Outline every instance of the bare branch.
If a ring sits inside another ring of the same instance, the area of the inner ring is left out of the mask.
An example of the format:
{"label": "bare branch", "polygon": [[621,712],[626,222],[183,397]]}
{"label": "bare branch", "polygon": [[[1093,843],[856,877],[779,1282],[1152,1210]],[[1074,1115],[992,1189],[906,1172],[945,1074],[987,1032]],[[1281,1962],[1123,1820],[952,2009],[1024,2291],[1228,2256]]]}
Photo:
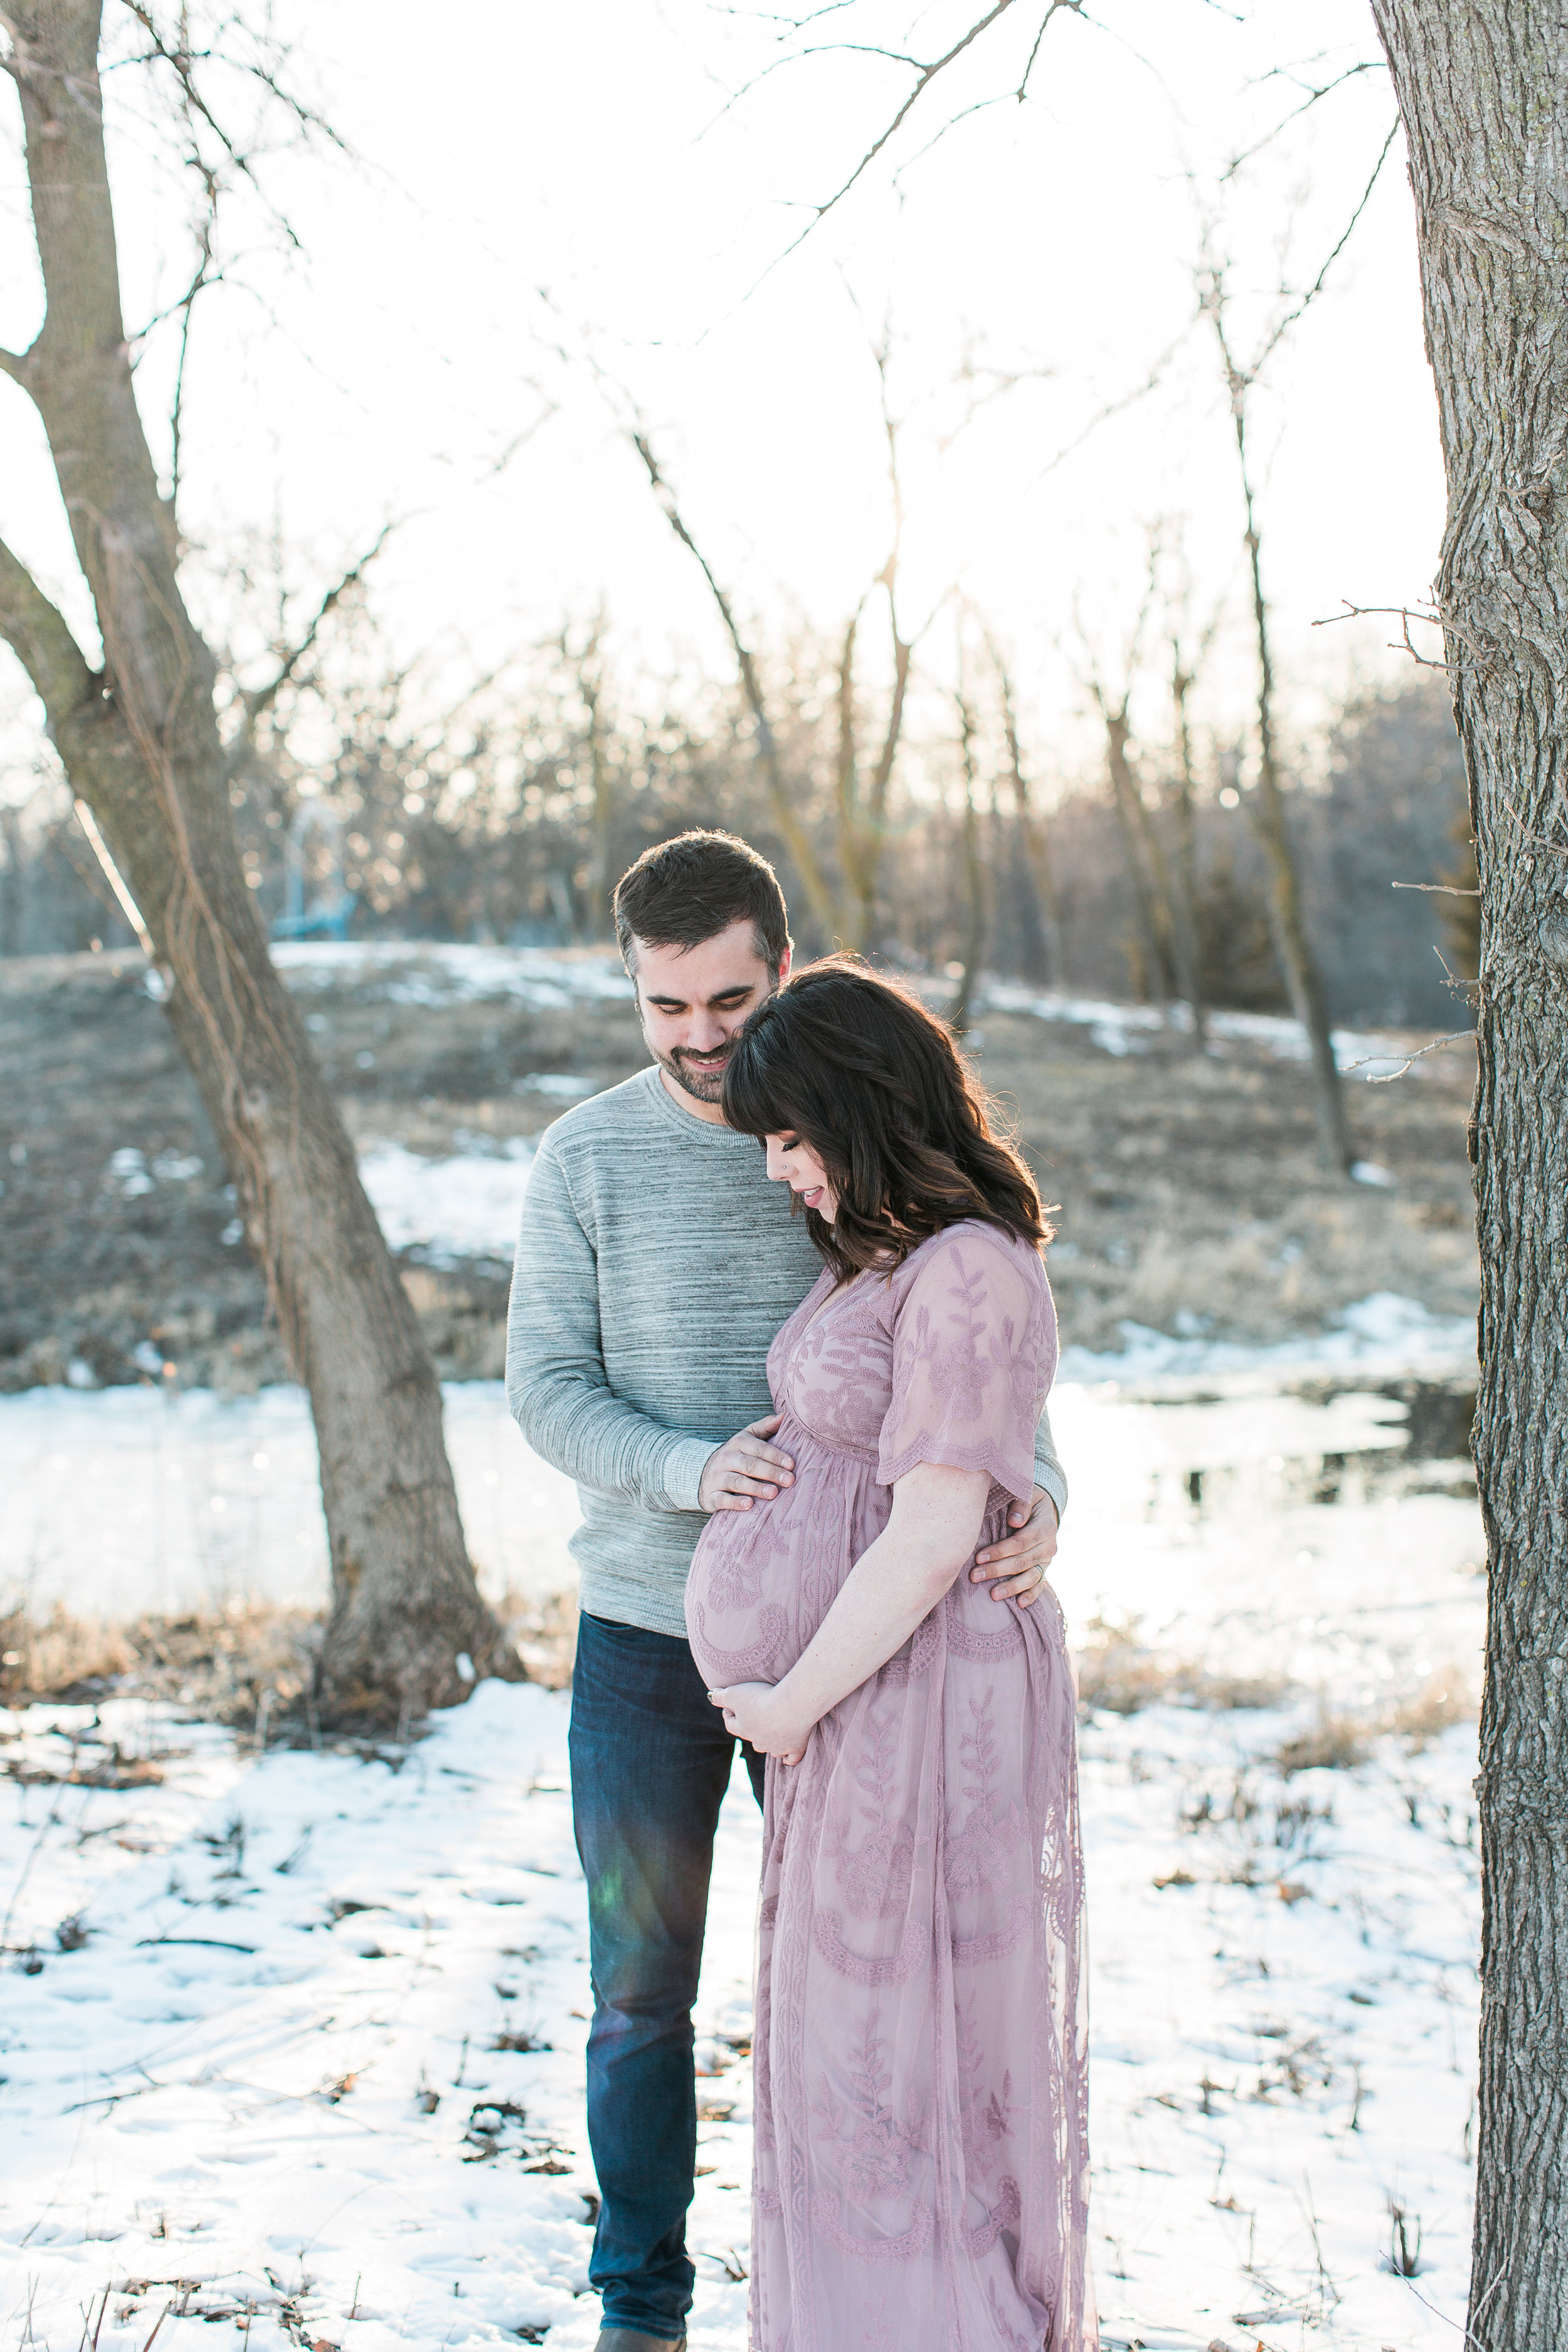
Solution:
{"label": "bare branch", "polygon": [[1289,126],[1322,100],[1352,79],[1371,71],[1386,71],[1385,60],[1378,58],[1362,61],[1347,68],[1326,84],[1310,88],[1307,99],[1287,114],[1250,147],[1235,157],[1221,175],[1221,185],[1230,180]]}
{"label": "bare branch", "polygon": [[[289,244],[302,252],[301,241],[285,215],[266,195],[251,157],[231,136],[203,97],[195,79],[195,66],[207,61],[205,54],[168,41],[145,0],[123,0],[123,4],[145,34],[151,47],[146,58],[136,62],[161,62],[172,70],[180,87],[183,103],[191,117],[198,118],[215,136],[233,168],[247,181]],[[282,85],[276,73],[254,58],[243,61],[238,68],[283,106],[303,133],[321,137],[345,155],[351,152],[347,142],[322,118]]]}
{"label": "bare branch", "polygon": [[1279,321],[1254,361],[1251,373],[1254,380],[1290,328],[1297,323],[1323,289],[1329,273],[1347,246],[1373,194],[1391,147],[1401,128],[1401,119],[1396,112],[1361,197],[1353,210],[1342,234],[1324,261],[1314,281],[1296,303]]}
{"label": "bare branch", "polygon": [[[1014,0],[994,0],[994,5],[941,56],[923,64],[912,58],[900,59],[916,71],[915,83],[879,135],[873,142],[842,184],[829,198],[812,208],[813,218],[784,251],[781,260],[795,251],[855,185],[896,133],[933,81],[1014,5]],[[1082,16],[1085,0],[1049,0],[1018,94],[1021,99],[1041,39],[1055,16],[1064,10]]]}
{"label": "bare branch", "polygon": [[1034,488],[1068,459],[1100,426],[1152,394],[1163,381],[1165,369],[1203,314],[1202,308],[1154,362],[1147,376],[1138,384],[1102,406],[1068,442],[1060,448],[1034,478]]}
{"label": "bare branch", "polygon": [[0,635],[18,656],[46,710],[51,731],[94,697],[99,683],[63,615],[35,583],[30,572],[4,541],[0,541]]}
{"label": "bare branch", "polygon": [[[540,414],[510,439],[504,448],[485,469],[483,478],[491,479],[502,473],[513,458],[522,450],[559,410],[560,403],[541,392],[540,396],[543,404]],[[535,383],[532,388],[539,392],[539,386]]]}
{"label": "bare branch", "polygon": [[253,739],[257,723],[312,649],[326,620],[345,593],[361,580],[403,519],[388,520],[367,551],[337,582],[321,601],[302,638],[288,655],[267,687],[241,692],[244,719],[227,754],[227,772],[231,778],[244,762]]}
{"label": "bare branch", "polygon": [[26,387],[27,373],[26,362],[24,356],[13,353],[8,350],[0,348],[0,372]]}
{"label": "bare branch", "polygon": [[[1466,646],[1479,662],[1489,659],[1489,649],[1468,632],[1441,608],[1363,607],[1342,599],[1345,608],[1341,614],[1321,617],[1310,624],[1313,627],[1331,625],[1350,618],[1388,616],[1402,618],[1403,646],[1420,666],[1446,671],[1447,664],[1419,655],[1409,639],[1409,624],[1414,620],[1438,628]],[[1392,640],[1390,649],[1401,649]]]}
{"label": "bare branch", "polygon": [[1408,890],[1428,894],[1447,895],[1479,899],[1481,894],[1478,888],[1468,888],[1456,886],[1420,884],[1394,881],[1390,884],[1391,888]]}
{"label": "bare branch", "polygon": [[[1448,1044],[1476,1037],[1479,1034],[1473,1029],[1436,1039],[1407,1055],[1397,1069],[1368,1080],[1368,1084],[1390,1083],[1405,1075],[1415,1061]],[[1342,1073],[1371,1066],[1373,1063],[1390,1057],[1381,1055],[1372,1055],[1338,1066]]]}
{"label": "bare branch", "polygon": [[645,467],[656,498],[679,541],[695,559],[710,588],[734,650],[745,697],[756,730],[758,748],[776,820],[794,860],[813,910],[832,937],[838,929],[838,910],[786,785],[754,658],[740,630],[732,605],[681,516],[672,488],[663,475],[647,433],[636,423],[629,428],[630,437]]}

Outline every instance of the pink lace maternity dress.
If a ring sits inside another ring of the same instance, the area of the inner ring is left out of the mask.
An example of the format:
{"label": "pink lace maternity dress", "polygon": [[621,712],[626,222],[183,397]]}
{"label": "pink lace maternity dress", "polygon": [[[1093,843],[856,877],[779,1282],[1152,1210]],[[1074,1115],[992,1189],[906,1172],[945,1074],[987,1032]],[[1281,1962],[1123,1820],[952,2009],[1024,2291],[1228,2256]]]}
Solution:
{"label": "pink lace maternity dress", "polygon": [[[767,2352],[1084,2352],[1098,2342],[1087,2256],[1087,2086],[1081,1998],[1081,1859],[1078,1828],[1073,1690],[1059,1604],[1047,1588],[1027,1612],[996,1601],[964,1572],[901,1651],[818,1724],[798,1768],[768,1763],[757,1984],[752,2346]],[[773,1343],[767,1370],[796,1478],[773,1502],[711,1518],[695,1554],[686,1601],[691,1647],[712,1685],[781,1678],[812,1638],[854,1563],[888,1523],[894,1482],[921,1462],[986,1470],[991,1481],[981,1544],[1005,1534],[1007,1503],[1032,1494],[1034,1435],[1057,1356],[1054,1310],[1040,1258],[993,1227],[966,1222],[931,1238],[889,1276],[867,1272],[836,1295],[827,1270]]]}

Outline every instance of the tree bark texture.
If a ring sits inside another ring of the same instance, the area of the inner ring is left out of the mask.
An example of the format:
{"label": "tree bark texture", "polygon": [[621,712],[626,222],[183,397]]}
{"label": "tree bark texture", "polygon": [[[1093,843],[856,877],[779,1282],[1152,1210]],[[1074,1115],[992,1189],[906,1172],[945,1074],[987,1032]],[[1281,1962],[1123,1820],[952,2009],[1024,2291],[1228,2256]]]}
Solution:
{"label": "tree bark texture", "polygon": [[1479,1797],[1483,1861],[1479,2128],[1469,2338],[1475,2352],[1558,2352],[1568,2340],[1568,1463],[1563,1404],[1568,1288],[1568,20],[1557,0],[1372,0],[1407,135],[1428,352],[1436,382],[1449,503],[1436,590],[1459,736],[1466,756],[1481,894],[1477,1089],[1470,1129],[1480,1263],[1479,1378],[1475,1446],[1490,1578]]}
{"label": "tree bark texture", "polygon": [[477,1673],[515,1671],[469,1568],[443,1436],[439,1391],[418,1327],[359,1179],[353,1149],[269,954],[236,849],[213,693],[216,665],[185,608],[177,579],[173,515],[163,500],[135,403],[121,307],[97,61],[100,0],[13,0],[7,10],[47,301],[46,320],[28,352],[4,362],[38,408],[106,652],[102,675],[92,672],[64,620],[14,556],[0,547],[0,628],[28,670],[73,790],[87,803],[144,919],[164,975],[166,1012],[219,1139],[291,1360],[311,1397],[331,1551],[333,1601],[323,1656],[323,1701],[331,1709],[410,1713],[465,1696],[459,1653]]}

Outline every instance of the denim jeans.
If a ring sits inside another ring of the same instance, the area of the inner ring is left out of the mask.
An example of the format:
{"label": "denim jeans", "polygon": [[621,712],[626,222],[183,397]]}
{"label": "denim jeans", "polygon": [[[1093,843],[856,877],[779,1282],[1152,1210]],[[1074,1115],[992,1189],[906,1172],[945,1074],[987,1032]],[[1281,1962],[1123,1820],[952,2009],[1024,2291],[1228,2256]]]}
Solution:
{"label": "denim jeans", "polygon": [[[675,2341],[683,2330],[696,2273],[685,2250],[685,2220],[695,2185],[696,2106],[691,2014],[699,1979],[716,1823],[731,1773],[735,1748],[684,1640],[584,1614],[580,1622],[569,1739],[574,1832],[588,1889],[594,2014],[587,2049],[587,2127],[601,2199],[589,2277],[602,2295],[604,2322]],[[744,1749],[758,1802],[763,1797],[763,1758]]]}

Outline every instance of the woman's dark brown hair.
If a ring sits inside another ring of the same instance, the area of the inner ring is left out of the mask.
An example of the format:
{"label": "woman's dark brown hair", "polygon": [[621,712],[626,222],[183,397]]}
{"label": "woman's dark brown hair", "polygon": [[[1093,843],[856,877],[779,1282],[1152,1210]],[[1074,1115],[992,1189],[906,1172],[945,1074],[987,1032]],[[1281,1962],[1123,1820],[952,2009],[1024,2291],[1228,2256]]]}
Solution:
{"label": "woman's dark brown hair", "polygon": [[727,1124],[755,1136],[793,1132],[812,1148],[827,1171],[839,1204],[833,1225],[807,1210],[807,1229],[819,1252],[842,1277],[866,1268],[896,1265],[933,1233],[965,1219],[983,1220],[1039,1248],[1048,1237],[1037,1187],[1017,1152],[993,1130],[990,1106],[946,1030],[910,991],[847,960],[828,959],[805,970],[755,1012],[741,1032],[726,1066],[721,1101]]}

